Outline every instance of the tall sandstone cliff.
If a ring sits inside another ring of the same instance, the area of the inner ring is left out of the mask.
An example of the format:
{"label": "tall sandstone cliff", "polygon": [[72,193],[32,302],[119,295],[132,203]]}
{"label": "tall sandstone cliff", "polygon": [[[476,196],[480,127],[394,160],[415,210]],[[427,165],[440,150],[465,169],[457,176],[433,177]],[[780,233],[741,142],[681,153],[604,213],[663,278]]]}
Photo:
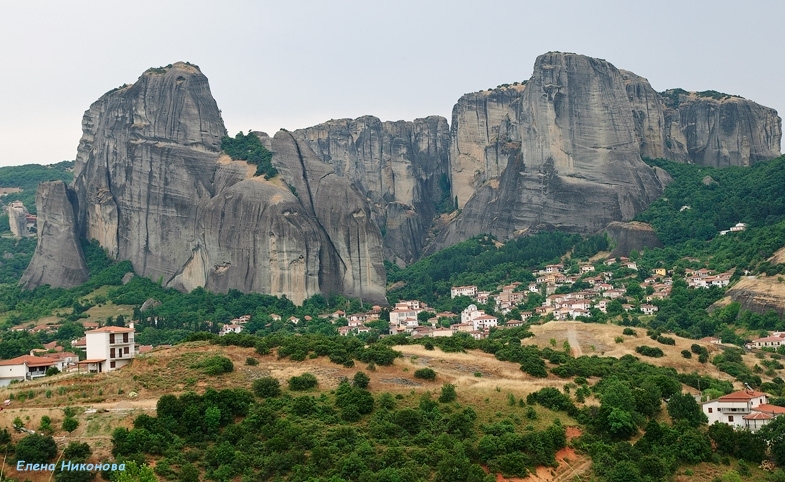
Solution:
{"label": "tall sandstone cliff", "polygon": [[357,186],[372,205],[374,218],[384,234],[385,257],[403,264],[411,263],[419,257],[425,244],[428,231],[437,212],[438,204],[446,199],[450,202],[448,162],[450,136],[447,121],[443,117],[433,116],[408,122],[383,122],[372,115],[354,119],[332,120],[322,124],[293,132],[294,137],[307,143],[322,160],[333,167],[336,175],[348,179]]}
{"label": "tall sandstone cliff", "polygon": [[475,235],[490,232],[505,239],[539,229],[559,229],[577,232],[596,232],[611,222],[630,220],[660,194],[670,179],[664,171],[652,169],[642,162],[642,158],[664,158],[713,166],[744,165],[778,156],[781,137],[781,121],[775,111],[738,97],[723,96],[719,99],[683,91],[678,95],[656,93],[645,78],[618,69],[605,61],[574,54],[551,52],[537,58],[532,77],[522,85],[506,85],[488,91],[464,95],[453,109],[450,158],[452,187],[462,211],[445,229],[427,253]]}
{"label": "tall sandstone cliff", "polygon": [[[185,291],[200,286],[219,291],[234,289],[286,295],[298,303],[317,293],[341,293],[383,303],[385,286],[380,230],[370,220],[370,208],[347,181],[329,175],[331,168],[318,160],[308,146],[291,146],[285,134],[273,141],[273,163],[281,168],[281,175],[269,181],[254,176],[255,167],[220,154],[220,139],[226,132],[216,103],[210,93],[207,79],[193,64],[177,63],[166,68],[147,70],[136,83],[107,93],[91,106],[83,118],[83,135],[77,155],[73,188],[77,233],[84,238],[97,240],[114,259],[130,259],[137,273]],[[64,248],[44,234],[25,278],[28,288],[49,282],[33,275],[33,267],[57,265],[57,251]],[[288,186],[299,186],[301,193],[313,192],[315,197],[304,201],[293,194]],[[321,170],[322,175],[311,177],[286,166],[306,166],[312,173]],[[52,209],[67,210],[62,199]],[[76,284],[74,278],[59,284],[65,286]]]}

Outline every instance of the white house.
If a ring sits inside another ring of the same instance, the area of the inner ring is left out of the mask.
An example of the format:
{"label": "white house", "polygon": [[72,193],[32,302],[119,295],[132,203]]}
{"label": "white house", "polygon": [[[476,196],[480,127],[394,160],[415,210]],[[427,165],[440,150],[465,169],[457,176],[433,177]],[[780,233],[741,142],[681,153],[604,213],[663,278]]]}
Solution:
{"label": "white house", "polygon": [[492,327],[496,327],[498,324],[498,318],[487,314],[482,315],[474,318],[472,320],[473,327],[475,331],[479,331],[488,329]]}
{"label": "white house", "polygon": [[477,295],[477,286],[460,286],[456,287],[451,287],[451,298],[455,298],[458,296],[464,296],[473,297]]}
{"label": "white house", "polygon": [[39,357],[28,355],[24,355],[12,359],[0,361],[0,386],[7,386],[14,380],[30,380],[45,376],[47,368],[54,366],[61,370],[63,369],[63,362],[55,358]]}
{"label": "white house", "polygon": [[785,413],[785,408],[768,404],[768,398],[765,393],[752,390],[742,390],[702,403],[702,409],[707,418],[710,425],[716,422],[724,423],[734,427],[755,431],[776,417]]}
{"label": "white house", "polygon": [[135,331],[132,325],[130,328],[110,326],[86,332],[87,346],[87,358],[79,363],[87,366],[88,371],[99,372],[106,372],[121,368],[129,363],[134,358],[135,350],[134,336]]}

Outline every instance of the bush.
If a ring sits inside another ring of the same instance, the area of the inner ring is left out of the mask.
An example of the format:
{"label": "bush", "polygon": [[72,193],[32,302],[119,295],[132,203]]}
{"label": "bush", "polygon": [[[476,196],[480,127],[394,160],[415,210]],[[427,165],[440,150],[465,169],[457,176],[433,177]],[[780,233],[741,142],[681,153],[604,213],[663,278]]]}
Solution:
{"label": "bush", "polygon": [[51,436],[45,436],[38,434],[31,434],[20,440],[15,449],[15,456],[18,461],[24,461],[27,463],[45,463],[52,459],[56,456],[58,451],[56,443]]}
{"label": "bush", "polygon": [[47,369],[45,373],[46,376],[51,376],[56,375],[60,373],[60,371],[56,366],[52,366],[48,368]]}
{"label": "bush", "polygon": [[636,331],[631,328],[628,327],[623,329],[623,335],[634,336],[636,335]]}
{"label": "bush", "polygon": [[454,385],[450,384],[443,384],[439,398],[439,402],[444,403],[448,403],[457,400],[457,393]]}
{"label": "bush", "polygon": [[191,368],[202,368],[207,375],[218,375],[231,372],[235,369],[232,362],[229,358],[219,355],[214,355],[191,365]]}
{"label": "bush", "polygon": [[79,425],[79,421],[72,417],[66,417],[63,421],[62,426],[63,430],[64,430],[70,433],[74,431]]}
{"label": "bush", "polygon": [[682,350],[681,353],[681,354],[685,359],[689,359],[692,357],[692,353],[690,351],[686,350]]}
{"label": "bush", "polygon": [[638,354],[650,357],[660,357],[664,356],[664,352],[660,349],[655,347],[643,346],[639,346],[635,349]]}
{"label": "bush", "polygon": [[259,363],[257,359],[252,357],[247,357],[245,363],[246,365],[251,366],[255,366]]}
{"label": "bush", "polygon": [[265,377],[260,379],[254,380],[252,387],[254,394],[259,397],[266,398],[271,398],[279,396],[281,394],[280,383],[275,377]]}
{"label": "bush", "polygon": [[414,377],[419,379],[430,380],[434,380],[436,377],[436,372],[430,368],[423,368],[415,371],[414,373]]}
{"label": "bush", "polygon": [[353,384],[357,387],[363,389],[367,388],[370,382],[370,377],[365,373],[360,371],[355,374],[353,378]]}
{"label": "bush", "polygon": [[288,381],[289,389],[295,391],[304,391],[309,390],[314,388],[318,386],[318,381],[316,377],[312,374],[306,372],[299,376],[295,376],[291,377]]}
{"label": "bush", "polygon": [[663,336],[659,335],[661,336],[657,336],[656,341],[662,344],[674,346],[672,345],[675,345],[675,339],[668,337]]}

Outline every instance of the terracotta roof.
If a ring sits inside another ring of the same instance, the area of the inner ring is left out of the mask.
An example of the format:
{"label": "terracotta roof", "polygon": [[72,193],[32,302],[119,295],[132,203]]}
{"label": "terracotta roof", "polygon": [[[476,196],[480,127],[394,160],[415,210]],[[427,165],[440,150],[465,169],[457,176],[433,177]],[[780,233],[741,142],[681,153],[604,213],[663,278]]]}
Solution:
{"label": "terracotta roof", "polygon": [[83,365],[81,364],[100,363],[106,361],[106,359],[84,359],[86,360],[79,361],[78,364]]}
{"label": "terracotta roof", "polygon": [[25,364],[30,367],[45,366],[54,365],[58,363],[58,360],[52,358],[42,357],[37,357],[29,355],[25,355],[11,359],[0,361],[0,366],[18,365]]}
{"label": "terracotta roof", "polygon": [[753,412],[751,413],[743,416],[742,418],[745,420],[769,420],[773,418],[772,416],[764,413],[758,412]]}
{"label": "terracotta roof", "polygon": [[762,404],[752,409],[755,411],[763,412],[771,414],[785,414],[785,407],[769,404]]}
{"label": "terracotta roof", "polygon": [[97,333],[131,333],[136,330],[133,328],[119,327],[111,326],[106,326],[101,328],[93,330],[86,332],[86,334]]}
{"label": "terracotta roof", "polygon": [[761,396],[765,396],[766,394],[762,392],[754,391],[742,390],[723,396],[718,399],[721,401],[747,401]]}

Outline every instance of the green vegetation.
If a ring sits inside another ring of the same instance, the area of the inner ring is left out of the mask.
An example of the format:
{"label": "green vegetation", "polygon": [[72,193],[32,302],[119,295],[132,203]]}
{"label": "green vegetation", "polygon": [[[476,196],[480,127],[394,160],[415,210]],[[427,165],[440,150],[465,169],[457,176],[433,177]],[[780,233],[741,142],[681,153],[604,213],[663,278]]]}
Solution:
{"label": "green vegetation", "polygon": [[436,373],[433,369],[429,368],[422,368],[414,371],[414,377],[425,380],[436,380]]}
{"label": "green vegetation", "polygon": [[257,166],[255,175],[258,176],[264,175],[265,179],[269,179],[277,175],[277,170],[271,165],[272,153],[264,146],[256,135],[250,131],[246,136],[241,131],[233,138],[228,136],[224,136],[221,141],[221,148],[225,152],[233,159],[238,160],[244,160]]}
{"label": "green vegetation", "polygon": [[[69,183],[73,180],[73,161],[64,161],[50,165],[29,164],[25,165],[0,167],[0,187],[19,188],[23,191],[16,193],[10,193],[0,197],[0,201],[6,204],[18,200],[22,201],[29,212],[36,214],[35,198],[37,187],[41,182],[59,180]],[[9,230],[7,214],[3,213],[0,217],[0,232]]]}
{"label": "green vegetation", "polygon": [[214,355],[199,361],[191,366],[191,368],[201,368],[205,374],[214,376],[234,371],[234,367],[233,363],[229,358],[219,355]]}

